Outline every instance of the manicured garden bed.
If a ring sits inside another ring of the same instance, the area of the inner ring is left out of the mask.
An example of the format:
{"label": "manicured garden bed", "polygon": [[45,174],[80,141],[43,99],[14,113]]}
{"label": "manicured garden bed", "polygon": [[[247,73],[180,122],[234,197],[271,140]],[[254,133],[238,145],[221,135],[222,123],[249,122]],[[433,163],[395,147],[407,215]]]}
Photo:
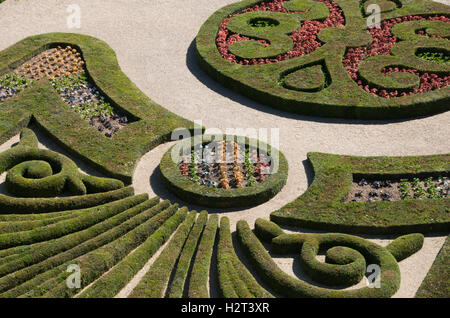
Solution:
{"label": "manicured garden bed", "polygon": [[356,157],[315,153],[309,153],[308,158],[312,165],[315,175],[312,183],[305,193],[297,199],[271,214],[271,220],[283,225],[306,227],[332,231],[360,233],[372,233],[376,234],[419,232],[447,232],[450,228],[450,198],[446,197],[434,198],[407,198],[398,201],[378,200],[371,202],[348,202],[349,194],[352,190],[353,181],[364,179],[373,181],[414,178],[426,179],[430,177],[448,176],[450,169],[449,155],[418,156],[404,157]]}
{"label": "manicured garden bed", "polygon": [[221,83],[265,104],[291,112],[317,116],[374,119],[402,118],[435,113],[448,110],[450,103],[450,78],[448,33],[450,29],[450,9],[445,5],[430,1],[416,0],[405,3],[389,2],[394,5],[383,9],[381,28],[372,27],[368,28],[362,2],[351,0],[327,1],[246,0],[225,7],[217,11],[203,24],[196,38],[196,47],[200,66],[210,75]]}
{"label": "manicured garden bed", "polygon": [[77,51],[84,62],[86,77],[97,88],[99,95],[104,96],[104,101],[110,104],[117,113],[127,117],[128,124],[114,134],[113,138],[107,138],[69,107],[45,77],[32,83],[13,98],[9,98],[1,103],[0,124],[0,142],[4,142],[19,132],[33,120],[42,130],[52,136],[56,142],[91,164],[100,171],[129,183],[137,160],[147,151],[165,141],[169,140],[173,130],[180,128],[194,129],[192,123],[177,116],[152,101],[135,86],[121,71],[114,53],[106,43],[92,37],[78,34],[50,33],[27,38],[8,48],[0,53],[0,75],[4,76],[34,57],[47,50],[69,46]]}
{"label": "manicured garden bed", "polygon": [[[286,159],[278,150],[259,141],[256,145],[256,141],[245,138],[241,140],[237,137],[231,135],[232,141],[227,138],[222,140],[216,140],[211,136],[202,136],[203,140],[197,141],[195,137],[183,141],[166,152],[160,162],[161,178],[167,188],[185,201],[205,206],[216,207],[234,207],[255,205],[267,201],[279,192],[286,182],[288,167]],[[176,152],[176,159],[171,155]],[[189,150],[186,154],[184,149]]]}

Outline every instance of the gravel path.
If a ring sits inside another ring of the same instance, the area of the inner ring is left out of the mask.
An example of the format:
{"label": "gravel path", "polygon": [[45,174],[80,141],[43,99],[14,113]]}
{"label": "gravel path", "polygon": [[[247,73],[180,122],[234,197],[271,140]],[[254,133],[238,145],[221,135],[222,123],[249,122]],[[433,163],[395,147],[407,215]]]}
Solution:
{"label": "gravel path", "polygon": [[[177,0],[119,0],[109,1],[77,0],[82,15],[80,29],[69,29],[66,24],[67,8],[74,1],[39,0],[6,1],[0,7],[0,30],[7,30],[0,38],[0,51],[30,35],[52,32],[75,32],[94,36],[107,42],[116,53],[122,70],[149,97],[175,113],[191,120],[202,120],[202,124],[210,130],[217,128],[225,132],[227,128],[279,128],[279,147],[289,161],[289,179],[283,190],[272,200],[255,208],[222,212],[230,218],[232,229],[238,219],[246,219],[253,227],[254,220],[259,217],[268,218],[270,213],[296,198],[306,190],[310,176],[305,166],[306,154],[311,151],[364,156],[391,155],[421,155],[445,153],[449,152],[450,112],[413,120],[395,121],[370,121],[317,118],[291,114],[269,108],[222,87],[201,71],[194,60],[193,41],[201,25],[214,11],[237,0],[185,0],[182,5]],[[163,198],[174,198],[160,186],[157,168],[162,155],[171,144],[164,144],[147,153],[140,161],[135,173],[134,184],[137,193],[145,192],[159,195]],[[414,258],[414,263],[407,269],[402,269],[402,290],[408,290],[401,296],[412,297],[424,276],[420,272],[425,274],[445,239],[436,237],[427,239],[423,251]],[[450,4],[450,0],[440,0],[445,3]]]}

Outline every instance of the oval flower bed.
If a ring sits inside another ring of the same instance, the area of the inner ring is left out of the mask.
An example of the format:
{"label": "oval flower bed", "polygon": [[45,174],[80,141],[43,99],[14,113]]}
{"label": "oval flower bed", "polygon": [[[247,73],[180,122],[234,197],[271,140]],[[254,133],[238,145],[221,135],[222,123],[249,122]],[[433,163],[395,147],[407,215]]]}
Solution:
{"label": "oval flower bed", "polygon": [[[162,180],[166,187],[180,198],[191,203],[212,207],[237,207],[257,205],[268,200],[277,194],[286,183],[288,168],[287,162],[283,155],[276,149],[260,141],[246,138],[235,139],[235,136],[227,136],[227,140],[216,140],[211,136],[203,136],[203,139],[198,141],[194,138],[187,139],[172,147],[161,159],[160,167]],[[254,146],[259,145],[257,150]]]}

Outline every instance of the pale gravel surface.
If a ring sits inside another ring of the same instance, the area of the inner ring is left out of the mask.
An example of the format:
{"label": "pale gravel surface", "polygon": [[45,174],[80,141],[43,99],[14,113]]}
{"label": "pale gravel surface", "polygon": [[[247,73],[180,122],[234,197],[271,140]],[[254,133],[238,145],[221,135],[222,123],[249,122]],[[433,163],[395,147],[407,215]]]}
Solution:
{"label": "pale gravel surface", "polygon": [[[107,42],[116,53],[122,69],[138,87],[152,99],[179,115],[192,120],[201,119],[204,126],[209,129],[216,127],[223,131],[227,128],[280,128],[280,149],[289,161],[289,178],[286,186],[273,200],[254,208],[226,212],[233,226],[238,219],[246,219],[252,227],[255,220],[260,217],[268,218],[271,212],[293,200],[307,189],[308,177],[303,162],[310,151],[366,156],[391,155],[421,155],[447,153],[449,149],[450,112],[413,120],[381,122],[316,118],[289,114],[263,106],[225,88],[211,80],[198,68],[193,57],[192,42],[201,25],[214,11],[236,0],[187,0],[181,5],[175,0],[144,1],[140,0],[90,1],[23,0],[17,1],[10,0],[0,5],[0,30],[12,30],[1,34],[0,51],[30,35],[52,32],[76,32],[95,36]],[[444,241],[444,237],[426,238],[425,246],[418,254],[400,263],[402,274],[402,286],[396,296],[412,297]],[[161,187],[156,168],[163,153],[170,147],[168,143],[156,148],[144,156],[137,167],[133,184],[138,193],[145,192],[157,194],[164,198],[174,198]],[[80,5],[82,12],[81,29],[68,29],[66,25],[66,7],[74,3]],[[449,0],[439,2],[450,4]]]}

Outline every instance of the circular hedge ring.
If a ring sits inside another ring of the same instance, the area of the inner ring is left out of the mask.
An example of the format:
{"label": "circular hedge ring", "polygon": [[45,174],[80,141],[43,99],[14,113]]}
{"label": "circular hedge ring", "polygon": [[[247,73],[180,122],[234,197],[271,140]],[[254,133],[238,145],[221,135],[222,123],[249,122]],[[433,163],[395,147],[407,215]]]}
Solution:
{"label": "circular hedge ring", "polygon": [[[450,6],[426,0],[397,1],[367,0],[245,0],[224,7],[215,12],[202,26],[196,38],[196,47],[199,64],[208,74],[221,83],[264,104],[290,112],[314,116],[367,119],[381,119],[404,118],[430,114],[450,110]],[[380,5],[382,13],[379,27],[367,11],[372,4]]]}
{"label": "circular hedge ring", "polygon": [[212,136],[202,136],[202,140],[197,140],[195,137],[184,140],[170,148],[163,156],[160,163],[161,178],[164,185],[172,192],[184,201],[202,206],[222,208],[241,207],[257,205],[267,201],[276,195],[286,183],[288,172],[288,164],[283,154],[273,147],[260,141],[243,137],[230,136],[226,136],[226,142],[234,141],[233,143],[254,151],[257,144],[258,152],[262,153],[262,150],[270,159],[270,172],[263,179],[263,181],[250,183],[240,187],[223,187],[223,183],[219,187],[204,185],[199,183],[189,178],[180,171],[180,166],[183,156],[195,149],[203,149],[207,148],[215,142],[222,142],[222,139],[217,139]]}

